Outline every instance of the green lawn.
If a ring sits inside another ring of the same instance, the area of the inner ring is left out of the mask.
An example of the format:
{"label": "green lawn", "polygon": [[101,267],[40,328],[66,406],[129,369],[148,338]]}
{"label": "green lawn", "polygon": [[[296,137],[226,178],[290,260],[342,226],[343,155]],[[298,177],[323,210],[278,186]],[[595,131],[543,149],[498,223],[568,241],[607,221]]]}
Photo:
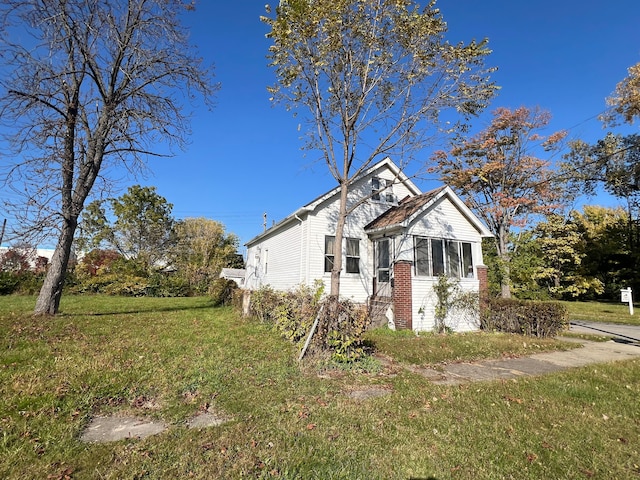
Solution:
{"label": "green lawn", "polygon": [[[544,377],[440,387],[405,369],[378,369],[375,374],[341,370],[328,372],[297,365],[295,351],[263,324],[239,318],[230,308],[212,309],[207,299],[130,299],[106,297],[63,297],[62,314],[52,319],[31,318],[34,298],[0,297],[0,478],[21,479],[263,478],[268,479],[439,479],[640,478],[640,361],[593,366]],[[495,356],[498,351],[515,355],[564,346],[559,343],[503,335],[423,336],[375,332],[369,340],[397,362],[428,363]],[[161,419],[170,424],[168,431],[143,440],[128,440],[107,444],[82,444],[78,438],[91,416],[111,413],[132,414]],[[198,430],[183,427],[186,420],[210,404],[234,419],[222,426]],[[360,401],[349,397],[350,390],[372,387],[388,390],[390,394]]]}
{"label": "green lawn", "polygon": [[560,302],[567,306],[570,320],[579,320],[634,325],[640,325],[640,305],[634,304],[634,315],[630,315],[628,304],[619,302],[566,302]]}

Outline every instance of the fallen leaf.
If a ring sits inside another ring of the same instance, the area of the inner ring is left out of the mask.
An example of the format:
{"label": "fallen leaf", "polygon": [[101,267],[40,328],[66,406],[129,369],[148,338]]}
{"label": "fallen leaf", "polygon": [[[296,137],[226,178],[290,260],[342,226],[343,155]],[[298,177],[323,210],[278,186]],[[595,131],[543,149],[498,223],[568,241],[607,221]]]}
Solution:
{"label": "fallen leaf", "polygon": [[531,453],[527,454],[527,459],[529,462],[530,463],[534,462],[539,457],[534,453]]}
{"label": "fallen leaf", "polygon": [[586,469],[581,469],[581,472],[587,476],[588,477],[592,477],[594,474],[594,472],[590,470]]}
{"label": "fallen leaf", "polygon": [[311,430],[315,429],[317,425],[313,423],[311,423],[307,425],[307,430]]}

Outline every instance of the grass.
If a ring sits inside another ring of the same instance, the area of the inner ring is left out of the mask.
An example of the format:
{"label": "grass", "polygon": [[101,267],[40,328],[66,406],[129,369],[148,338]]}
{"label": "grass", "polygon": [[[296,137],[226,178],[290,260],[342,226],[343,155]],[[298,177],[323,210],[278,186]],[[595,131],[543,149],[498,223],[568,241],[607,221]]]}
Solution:
{"label": "grass", "polygon": [[[4,297],[0,299],[0,478],[105,479],[179,478],[352,479],[640,478],[640,446],[640,361],[593,366],[541,377],[453,386],[438,386],[405,369],[368,374],[348,370],[319,375],[311,368],[300,369],[290,346],[264,325],[238,317],[231,309],[212,309],[207,299],[130,299],[103,297],[63,297],[61,315],[47,319],[30,317],[34,298]],[[520,337],[480,335],[413,336],[376,331],[369,340],[401,363],[429,363],[496,355],[503,351],[518,355],[564,346]],[[106,444],[82,444],[78,438],[92,415],[124,412],[163,420],[171,425],[166,432],[141,440],[127,440]],[[223,426],[191,431],[184,422],[208,404],[234,418]],[[371,386],[388,390],[390,394],[366,400],[352,399],[346,392]]]}
{"label": "grass", "polygon": [[630,315],[629,308],[627,303],[601,302],[592,301],[588,302],[570,302],[566,301],[562,303],[566,306],[569,312],[569,319],[579,321],[588,321],[620,324],[635,325],[640,326],[640,305],[634,305],[634,315]]}

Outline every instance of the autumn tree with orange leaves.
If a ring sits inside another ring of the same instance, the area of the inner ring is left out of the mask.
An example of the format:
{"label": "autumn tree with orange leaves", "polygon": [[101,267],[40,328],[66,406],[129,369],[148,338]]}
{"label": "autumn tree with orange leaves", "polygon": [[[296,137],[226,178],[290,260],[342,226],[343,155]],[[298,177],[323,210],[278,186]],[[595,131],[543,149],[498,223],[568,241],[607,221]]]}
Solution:
{"label": "autumn tree with orange leaves", "polygon": [[567,132],[559,131],[547,136],[540,133],[550,122],[551,116],[549,112],[536,108],[521,107],[516,109],[498,108],[493,113],[493,119],[487,128],[471,138],[457,138],[449,152],[439,151],[434,154],[435,163],[430,171],[439,173],[441,180],[451,186],[484,221],[494,235],[494,241],[500,267],[501,296],[510,299],[510,260],[517,248],[517,241],[511,240],[513,228],[522,228],[527,224],[530,216],[550,213],[559,207],[562,199],[562,189],[554,179],[551,159],[561,148]]}

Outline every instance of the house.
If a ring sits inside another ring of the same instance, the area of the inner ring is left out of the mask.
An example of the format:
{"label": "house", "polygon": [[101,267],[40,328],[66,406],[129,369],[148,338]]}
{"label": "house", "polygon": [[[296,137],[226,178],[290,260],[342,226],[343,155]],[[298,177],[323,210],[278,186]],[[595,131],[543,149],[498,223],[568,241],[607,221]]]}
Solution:
{"label": "house", "polygon": [[229,280],[233,280],[241,289],[244,285],[246,272],[245,269],[227,268],[222,268],[220,273],[219,278],[223,278]]}
{"label": "house", "polygon": [[[395,327],[420,331],[433,330],[437,297],[433,288],[442,274],[455,278],[460,291],[477,292],[486,287],[486,268],[483,264],[481,242],[483,237],[490,237],[491,233],[450,188],[446,186],[424,193],[387,157],[364,171],[351,185],[348,198],[348,207],[354,207],[345,224],[343,245],[335,246],[335,229],[339,205],[339,187],[317,198],[247,242],[247,254],[245,288],[252,290],[268,285],[277,290],[287,290],[301,284],[312,286],[318,278],[329,288],[332,264],[336,254],[343,255],[343,269],[341,273],[341,296],[371,306],[377,305]],[[479,320],[476,312],[469,315],[449,315],[447,326],[458,331],[478,329]]]}

